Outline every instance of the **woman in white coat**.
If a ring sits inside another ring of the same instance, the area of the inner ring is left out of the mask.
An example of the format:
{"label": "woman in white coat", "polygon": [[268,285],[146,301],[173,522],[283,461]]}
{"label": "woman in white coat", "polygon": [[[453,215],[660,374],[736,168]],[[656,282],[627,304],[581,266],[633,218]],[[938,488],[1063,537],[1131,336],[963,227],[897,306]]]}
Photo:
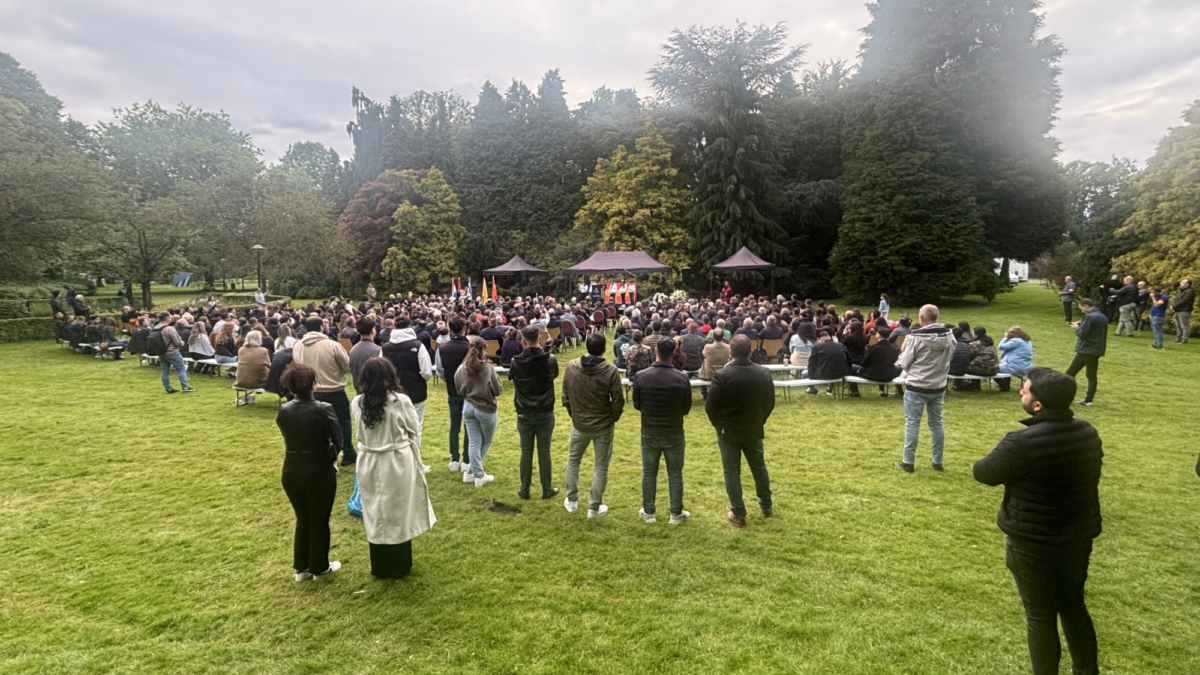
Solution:
{"label": "woman in white coat", "polygon": [[356,470],[362,502],[363,519],[370,550],[372,573],[376,578],[399,578],[408,574],[412,566],[411,540],[430,529],[437,520],[433,511],[417,442],[419,424],[417,413],[411,401],[403,392],[393,365],[386,359],[375,357],[366,362],[358,379],[361,393],[351,403],[357,434],[358,457]]}

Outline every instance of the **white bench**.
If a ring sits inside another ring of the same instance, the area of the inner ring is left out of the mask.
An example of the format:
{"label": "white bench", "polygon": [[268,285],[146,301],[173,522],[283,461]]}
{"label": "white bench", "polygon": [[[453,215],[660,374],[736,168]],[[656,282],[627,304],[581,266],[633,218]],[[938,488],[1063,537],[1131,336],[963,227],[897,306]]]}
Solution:
{"label": "white bench", "polygon": [[962,375],[947,375],[948,380],[967,381],[981,381],[979,382],[987,381],[990,390],[992,386],[992,377],[969,374]]}
{"label": "white bench", "polygon": [[[706,387],[711,385],[712,381],[694,378],[689,380],[690,387],[695,388]],[[629,378],[622,378],[621,383],[623,385],[626,398],[628,399],[632,386],[632,380]]]}
{"label": "white bench", "polygon": [[[842,382],[841,379],[826,380],[810,379],[794,379],[790,380],[779,380],[773,382],[774,386],[784,390],[785,399],[790,399],[790,390],[801,387],[806,388],[811,387],[815,387],[823,385],[831,387]],[[832,391],[836,392],[838,388],[834,387]]]}
{"label": "white bench", "polygon": [[254,389],[239,387],[235,385],[231,387],[235,392],[235,406],[242,406],[256,403],[256,395],[266,393],[264,388],[258,388]]}

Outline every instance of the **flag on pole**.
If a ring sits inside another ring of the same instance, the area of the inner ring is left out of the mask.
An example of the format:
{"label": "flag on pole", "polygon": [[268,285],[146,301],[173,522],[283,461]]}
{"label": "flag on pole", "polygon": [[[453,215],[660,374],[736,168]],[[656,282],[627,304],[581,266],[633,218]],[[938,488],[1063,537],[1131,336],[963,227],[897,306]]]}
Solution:
{"label": "flag on pole", "polygon": [[451,287],[451,300],[457,300],[458,294],[457,282],[457,278],[452,280]]}
{"label": "flag on pole", "polygon": [[611,296],[610,289],[612,284],[605,282],[604,284],[603,301],[606,305],[610,302]]}
{"label": "flag on pole", "polygon": [[473,299],[474,297],[473,292],[472,279],[468,277],[467,292],[466,290],[467,297]]}
{"label": "flag on pole", "polygon": [[491,298],[493,302],[498,302],[498,290],[496,284],[495,276],[493,276],[492,283],[492,287]]}

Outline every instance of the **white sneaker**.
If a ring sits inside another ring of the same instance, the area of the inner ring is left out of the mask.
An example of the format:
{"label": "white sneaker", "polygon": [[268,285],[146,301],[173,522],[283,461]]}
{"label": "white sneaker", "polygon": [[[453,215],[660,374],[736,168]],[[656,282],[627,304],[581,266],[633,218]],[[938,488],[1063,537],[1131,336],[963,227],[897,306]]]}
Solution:
{"label": "white sneaker", "polygon": [[309,572],[296,572],[295,575],[295,582],[299,583],[300,582],[307,581],[313,579],[313,575]]}
{"label": "white sneaker", "polygon": [[475,481],[475,475],[469,471],[467,471],[462,474],[462,479],[464,483],[470,483]]}
{"label": "white sneaker", "polygon": [[565,498],[563,504],[563,505],[567,512],[573,513],[577,510],[578,506],[578,501],[570,501],[569,498]]}
{"label": "white sneaker", "polygon": [[601,504],[596,510],[589,509],[587,513],[587,518],[592,519],[601,517],[607,514],[608,510],[607,505]]}
{"label": "white sneaker", "polygon": [[460,463],[456,461],[450,461],[449,464],[449,470],[452,472],[460,472]]}
{"label": "white sneaker", "polygon": [[461,469],[464,473],[469,472],[470,472],[470,463],[467,461],[462,461],[460,465]]}
{"label": "white sneaker", "polygon": [[340,561],[331,561],[329,569],[325,573],[313,575],[313,580],[318,582],[323,581],[331,577],[333,573],[340,569],[341,565]]}
{"label": "white sneaker", "polygon": [[640,509],[638,514],[641,519],[648,524],[652,524],[656,523],[656,516],[653,514],[647,514],[644,509]]}
{"label": "white sneaker", "polygon": [[674,525],[679,525],[687,521],[690,517],[690,512],[686,511],[682,511],[678,516],[672,515],[669,520],[669,525],[676,526]]}
{"label": "white sneaker", "polygon": [[486,484],[494,480],[494,476],[489,474],[485,474],[482,478],[474,478],[475,487],[480,488]]}
{"label": "white sneaker", "polygon": [[423,465],[423,469],[424,473],[429,474],[427,473],[431,472],[433,467],[430,465]]}

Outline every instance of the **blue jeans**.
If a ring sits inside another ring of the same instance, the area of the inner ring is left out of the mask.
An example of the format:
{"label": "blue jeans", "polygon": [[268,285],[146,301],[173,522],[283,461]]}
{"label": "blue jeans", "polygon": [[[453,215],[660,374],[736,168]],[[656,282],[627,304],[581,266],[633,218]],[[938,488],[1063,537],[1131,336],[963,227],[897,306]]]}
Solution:
{"label": "blue jeans", "polygon": [[1164,328],[1166,316],[1156,316],[1152,315],[1150,318],[1150,323],[1153,334],[1153,346],[1158,349],[1162,349],[1164,344]]}
{"label": "blue jeans", "polygon": [[659,437],[643,435],[641,437],[641,445],[643,472],[642,483],[643,509],[647,515],[653,515],[656,509],[655,505],[660,458],[665,458],[668,482],[670,509],[671,515],[679,515],[683,510],[682,496],[683,492],[683,482],[682,471],[684,463],[685,436]]}
{"label": "blue jeans", "polygon": [[914,464],[916,447],[919,437],[919,430],[923,411],[928,413],[928,425],[932,439],[932,464],[942,464],[945,441],[943,422],[944,391],[933,393],[920,393],[908,388],[904,395],[905,427],[905,438],[903,452],[903,463]]}
{"label": "blue jeans", "polygon": [[162,383],[166,391],[171,391],[170,371],[173,366],[178,376],[182,389],[189,389],[187,377],[187,372],[186,365],[181,354],[177,352],[173,354],[163,354],[160,358]]}
{"label": "blue jeans", "polygon": [[[448,395],[450,418],[449,445],[451,461],[456,462],[460,461],[460,432],[464,427],[464,398],[460,395]],[[462,458],[463,462],[469,462],[470,455],[467,447],[470,442],[469,430],[462,442],[463,451]]]}
{"label": "blue jeans", "polygon": [[482,478],[485,474],[483,466],[483,460],[492,444],[498,419],[498,412],[489,413],[478,410],[468,402],[464,402],[462,408],[462,417],[467,433],[467,441],[470,447],[468,451],[470,470],[476,478]]}
{"label": "blue jeans", "polygon": [[746,515],[741,478],[741,459],[744,454],[754,481],[759,507],[764,510],[772,508],[772,496],[768,471],[765,462],[762,439],[746,440],[733,439],[719,433],[717,439],[722,461],[725,487],[730,501],[730,508],[734,515],[744,519]]}
{"label": "blue jeans", "polygon": [[352,440],[352,426],[349,400],[344,389],[331,392],[315,392],[313,399],[328,403],[332,405],[338,418],[342,430],[343,440],[342,465],[350,464],[356,462],[356,453]]}

